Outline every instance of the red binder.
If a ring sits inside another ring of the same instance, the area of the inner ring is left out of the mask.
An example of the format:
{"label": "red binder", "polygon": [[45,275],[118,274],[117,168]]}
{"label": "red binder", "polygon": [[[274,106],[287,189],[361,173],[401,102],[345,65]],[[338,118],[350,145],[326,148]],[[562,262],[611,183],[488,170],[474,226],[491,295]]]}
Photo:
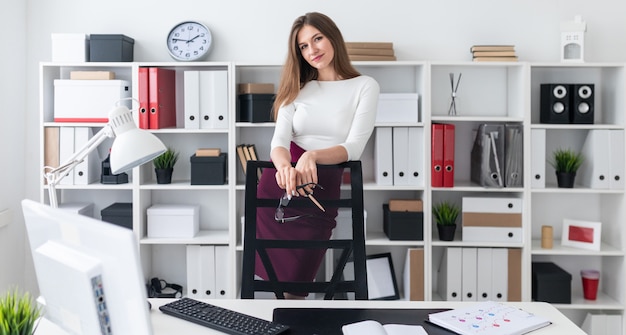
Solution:
{"label": "red binder", "polygon": [[444,129],[443,124],[437,124],[435,123],[431,125],[431,186],[436,187],[443,187],[443,161]]}
{"label": "red binder", "polygon": [[149,129],[149,72],[147,67],[140,67],[138,74],[138,89],[139,111],[138,120],[139,124],[139,128],[144,129]]}
{"label": "red binder", "polygon": [[455,144],[455,125],[451,124],[443,124],[443,187],[454,187],[454,166]]}
{"label": "red binder", "polygon": [[149,125],[150,129],[158,129],[172,127],[176,127],[176,85],[175,70],[153,67],[149,69],[149,106],[150,110],[149,117]]}

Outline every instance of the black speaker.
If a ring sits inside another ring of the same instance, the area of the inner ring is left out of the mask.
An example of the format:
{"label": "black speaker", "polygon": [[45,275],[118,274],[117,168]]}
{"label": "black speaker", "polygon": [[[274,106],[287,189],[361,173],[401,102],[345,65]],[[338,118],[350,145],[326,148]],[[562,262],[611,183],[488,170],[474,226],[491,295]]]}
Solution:
{"label": "black speaker", "polygon": [[540,123],[559,124],[566,124],[570,123],[570,84],[541,84],[540,101],[541,99],[540,112]]}
{"label": "black speaker", "polygon": [[594,124],[594,101],[595,91],[594,84],[574,84],[570,86],[571,95],[570,114],[570,122],[577,124]]}

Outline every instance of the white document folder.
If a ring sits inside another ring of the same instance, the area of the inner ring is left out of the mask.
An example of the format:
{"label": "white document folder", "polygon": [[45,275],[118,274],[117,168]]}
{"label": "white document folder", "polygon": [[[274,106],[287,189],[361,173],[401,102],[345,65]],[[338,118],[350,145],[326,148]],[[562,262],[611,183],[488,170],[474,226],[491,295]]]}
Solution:
{"label": "white document folder", "polygon": [[[59,136],[59,164],[63,164],[73,155],[75,142],[74,137],[75,134],[74,127],[60,127]],[[61,185],[74,185],[74,171],[69,171],[67,175],[58,183]]]}
{"label": "white document folder", "polygon": [[477,290],[477,248],[472,247],[462,248],[462,301],[476,301],[477,299],[476,288]]}
{"label": "white document folder", "polygon": [[215,293],[214,298],[223,299],[227,298],[230,291],[230,269],[231,259],[229,255],[229,246],[219,245],[214,247],[215,249]]}
{"label": "white document folder", "polygon": [[[74,169],[74,185],[86,185],[99,180],[101,167],[101,163],[99,154],[97,150],[92,150]],[[91,128],[87,127],[76,127],[74,130],[74,150],[80,150],[93,136],[93,132]]]}
{"label": "white document folder", "polygon": [[184,71],[184,125],[185,129],[200,129],[200,78],[199,71]]}
{"label": "white document folder", "polygon": [[492,300],[491,293],[492,295],[492,248],[477,248],[477,264],[476,271],[477,269],[476,283],[477,301],[487,301]]}
{"label": "white document folder", "polygon": [[462,197],[462,212],[481,213],[522,213],[522,199],[518,198],[506,198],[484,197]]}
{"label": "white document folder", "polygon": [[461,278],[462,274],[462,249],[457,247],[449,247],[445,249],[438,272],[438,291],[443,300],[452,301],[461,301],[462,288],[461,286],[462,282]]}
{"label": "white document folder", "polygon": [[609,142],[610,149],[609,158],[610,158],[609,165],[609,184],[611,189],[624,189],[625,184],[624,183],[625,162],[624,151],[624,130],[609,130],[610,137]]}
{"label": "white document folder", "polygon": [[409,127],[392,127],[393,165],[393,185],[398,186],[404,186],[409,185],[409,159],[408,155],[410,146],[409,145]]}
{"label": "white document folder", "polygon": [[227,129],[229,121],[228,112],[228,79],[226,70],[218,70],[216,71],[200,71],[200,128],[205,129]]}
{"label": "white document folder", "polygon": [[201,299],[208,298],[216,298],[215,289],[216,291],[215,278],[215,250],[214,246],[189,245],[186,247],[187,255],[187,296],[191,298]]}
{"label": "white document folder", "polygon": [[584,160],[577,174],[581,185],[594,189],[609,189],[609,167],[610,163],[609,154],[609,130],[605,129],[591,129],[588,133],[581,152],[584,157]]}
{"label": "white document folder", "polygon": [[471,227],[462,226],[462,235],[463,241],[474,242],[494,242],[517,243],[521,243],[523,232],[521,227]]}
{"label": "white document folder", "polygon": [[387,186],[393,185],[393,164],[392,141],[392,127],[375,127],[375,169],[376,167],[375,176],[376,184]]}
{"label": "white document folder", "polygon": [[409,185],[418,186],[424,186],[425,174],[425,162],[423,153],[426,152],[424,136],[424,127],[408,127],[408,150],[407,154],[408,162],[408,181]]}
{"label": "white document folder", "polygon": [[546,129],[531,129],[531,151],[530,149],[531,157],[531,188],[545,188],[546,172]]}
{"label": "white document folder", "polygon": [[491,268],[492,279],[491,281],[492,287],[490,300],[501,302],[507,301],[508,297],[508,249],[504,248],[493,248],[491,258],[492,263]]}

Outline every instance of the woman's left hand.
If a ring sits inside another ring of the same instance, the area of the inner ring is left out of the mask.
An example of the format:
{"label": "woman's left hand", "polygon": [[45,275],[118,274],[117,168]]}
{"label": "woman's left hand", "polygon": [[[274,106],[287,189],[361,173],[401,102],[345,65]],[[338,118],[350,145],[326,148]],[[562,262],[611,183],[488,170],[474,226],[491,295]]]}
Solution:
{"label": "woman's left hand", "polygon": [[[300,185],[311,183],[318,184],[317,165],[314,153],[308,152],[304,152],[301,156],[297,162],[295,168],[298,172],[296,183]],[[307,192],[312,193],[313,189],[308,186],[304,189],[297,190],[301,194],[299,195],[305,196]]]}

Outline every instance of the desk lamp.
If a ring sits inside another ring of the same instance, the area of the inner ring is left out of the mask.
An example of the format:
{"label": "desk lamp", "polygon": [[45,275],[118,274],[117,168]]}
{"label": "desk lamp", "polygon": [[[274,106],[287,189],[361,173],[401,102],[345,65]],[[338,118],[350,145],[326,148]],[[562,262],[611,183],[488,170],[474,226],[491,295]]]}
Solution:
{"label": "desk lamp", "polygon": [[56,185],[72,170],[80,163],[107,138],[115,138],[110,153],[110,164],[112,174],[118,174],[130,170],[135,167],[150,161],[166,151],[165,145],[154,135],[144,130],[138,129],[135,124],[130,110],[126,107],[119,105],[110,111],[108,123],[97,133],[80,149],[73,154],[67,161],[56,168],[44,167],[44,174],[48,183],[49,201],[51,207],[58,207]]}

